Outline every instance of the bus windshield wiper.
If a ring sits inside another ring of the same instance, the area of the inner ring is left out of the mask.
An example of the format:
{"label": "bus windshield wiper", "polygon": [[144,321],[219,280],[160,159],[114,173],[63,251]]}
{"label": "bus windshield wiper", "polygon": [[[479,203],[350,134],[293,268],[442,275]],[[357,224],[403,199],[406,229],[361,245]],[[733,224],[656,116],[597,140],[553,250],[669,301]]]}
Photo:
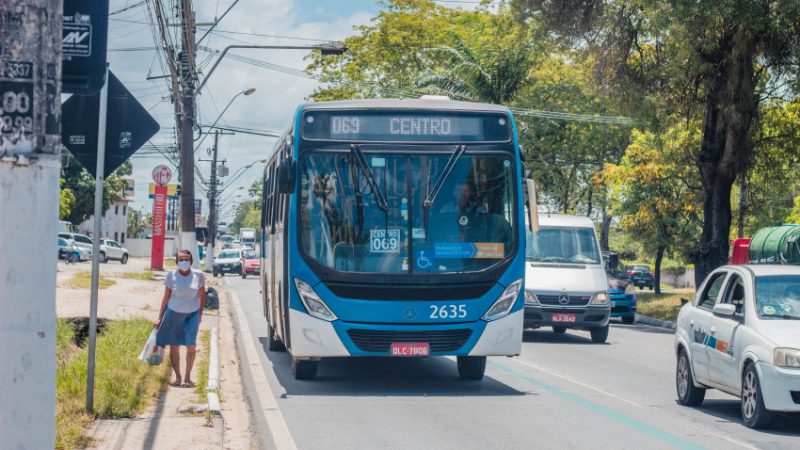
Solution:
{"label": "bus windshield wiper", "polygon": [[464,145],[458,145],[449,159],[442,173],[434,185],[432,190],[428,194],[425,199],[422,206],[427,211],[432,206],[442,187],[458,161],[465,151],[467,147]]}
{"label": "bus windshield wiper", "polygon": [[378,207],[384,212],[388,213],[389,209],[387,200],[378,186],[373,173],[368,165],[363,153],[358,144],[353,144],[349,147],[352,154],[353,154],[365,177],[373,193]]}

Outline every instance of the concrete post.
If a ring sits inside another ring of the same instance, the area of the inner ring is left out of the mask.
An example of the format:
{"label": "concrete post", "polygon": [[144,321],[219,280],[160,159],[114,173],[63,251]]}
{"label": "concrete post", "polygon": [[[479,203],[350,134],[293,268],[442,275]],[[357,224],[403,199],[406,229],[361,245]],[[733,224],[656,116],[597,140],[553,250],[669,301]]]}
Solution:
{"label": "concrete post", "polygon": [[5,236],[0,242],[0,342],[0,435],[3,448],[26,449],[53,448],[55,443],[55,296],[60,167],[60,96],[62,3],[58,0],[1,0],[0,5],[0,99],[0,117],[12,125],[0,127],[0,235]]}

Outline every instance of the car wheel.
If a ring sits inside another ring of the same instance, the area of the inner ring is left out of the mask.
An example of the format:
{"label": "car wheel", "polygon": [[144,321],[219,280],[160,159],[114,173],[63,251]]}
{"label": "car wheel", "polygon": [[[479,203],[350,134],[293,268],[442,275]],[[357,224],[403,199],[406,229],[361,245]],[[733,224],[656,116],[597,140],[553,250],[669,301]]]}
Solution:
{"label": "car wheel", "polygon": [[292,357],[292,362],[291,366],[293,375],[295,379],[300,380],[310,380],[316,377],[318,365],[318,361],[312,360],[298,360]]}
{"label": "car wheel", "polygon": [[605,343],[607,339],[609,332],[609,324],[601,328],[594,328],[590,329],[590,333],[592,342],[597,343]]}
{"label": "car wheel", "polygon": [[276,352],[285,352],[286,350],[284,343],[279,340],[275,332],[275,330],[272,326],[268,324],[268,350]]}
{"label": "car wheel", "polygon": [[487,358],[486,356],[457,356],[457,366],[459,375],[462,380],[481,380],[484,376]]}
{"label": "car wheel", "polygon": [[123,264],[127,264],[128,260],[129,257],[127,253],[125,255],[124,253],[120,261],[122,265]]}
{"label": "car wheel", "polygon": [[632,316],[628,317],[622,317],[621,319],[623,324],[629,325],[634,324],[635,320],[635,316]]}
{"label": "car wheel", "polygon": [[773,421],[773,413],[766,409],[764,403],[758,375],[755,368],[754,364],[751,362],[746,365],[742,381],[741,396],[741,413],[746,426],[756,429],[765,427]]}
{"label": "car wheel", "polygon": [[679,403],[686,406],[699,406],[703,401],[707,389],[695,387],[689,359],[685,350],[681,349],[679,352],[676,370],[676,386]]}
{"label": "car wheel", "polygon": [[105,252],[100,252],[99,255],[99,262],[101,263],[105,263],[107,262],[107,258],[106,257]]}
{"label": "car wheel", "polygon": [[213,273],[213,277],[215,277],[215,278],[219,276],[218,272],[215,270],[211,273]]}
{"label": "car wheel", "polygon": [[649,290],[651,290],[651,291],[655,288],[652,286],[653,285],[649,286]]}
{"label": "car wheel", "polygon": [[557,334],[564,334],[566,331],[566,327],[560,326],[553,326],[552,328],[554,333]]}

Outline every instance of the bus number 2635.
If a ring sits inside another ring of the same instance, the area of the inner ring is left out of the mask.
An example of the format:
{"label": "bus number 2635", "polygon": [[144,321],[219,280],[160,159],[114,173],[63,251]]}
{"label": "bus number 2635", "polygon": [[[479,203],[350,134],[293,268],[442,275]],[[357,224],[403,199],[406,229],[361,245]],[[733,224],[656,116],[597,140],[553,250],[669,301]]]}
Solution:
{"label": "bus number 2635", "polygon": [[466,305],[462,304],[458,305],[451,304],[449,305],[444,305],[440,306],[434,305],[430,305],[431,313],[429,318],[434,319],[444,319],[465,318],[467,315]]}

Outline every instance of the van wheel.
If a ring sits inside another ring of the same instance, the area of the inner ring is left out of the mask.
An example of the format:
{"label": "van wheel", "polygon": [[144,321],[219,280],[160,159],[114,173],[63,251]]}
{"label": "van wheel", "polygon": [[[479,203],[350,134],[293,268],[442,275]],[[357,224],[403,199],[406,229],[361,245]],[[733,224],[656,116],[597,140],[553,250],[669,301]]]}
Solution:
{"label": "van wheel", "polygon": [[275,330],[272,326],[268,324],[268,350],[276,352],[285,352],[286,348],[284,344],[278,339],[276,335]]}
{"label": "van wheel", "polygon": [[459,375],[462,380],[481,380],[484,376],[487,358],[486,356],[457,356],[457,366]]}
{"label": "van wheel", "polygon": [[295,379],[300,380],[310,380],[316,377],[318,365],[318,361],[314,360],[298,360],[292,357],[292,363],[291,368]]}
{"label": "van wheel", "polygon": [[706,389],[695,387],[689,359],[685,350],[682,347],[679,352],[676,370],[676,386],[679,403],[686,406],[699,406],[703,401],[706,393]]}
{"label": "van wheel", "polygon": [[765,427],[773,421],[774,414],[765,408],[759,379],[754,364],[750,361],[745,369],[742,381],[741,396],[741,412],[746,426],[756,429]]}
{"label": "van wheel", "polygon": [[635,320],[635,316],[632,316],[628,317],[622,317],[621,320],[623,324],[630,325],[634,324]]}
{"label": "van wheel", "polygon": [[609,324],[604,327],[600,328],[594,328],[590,329],[590,333],[592,342],[597,343],[605,343],[607,339],[609,332]]}

